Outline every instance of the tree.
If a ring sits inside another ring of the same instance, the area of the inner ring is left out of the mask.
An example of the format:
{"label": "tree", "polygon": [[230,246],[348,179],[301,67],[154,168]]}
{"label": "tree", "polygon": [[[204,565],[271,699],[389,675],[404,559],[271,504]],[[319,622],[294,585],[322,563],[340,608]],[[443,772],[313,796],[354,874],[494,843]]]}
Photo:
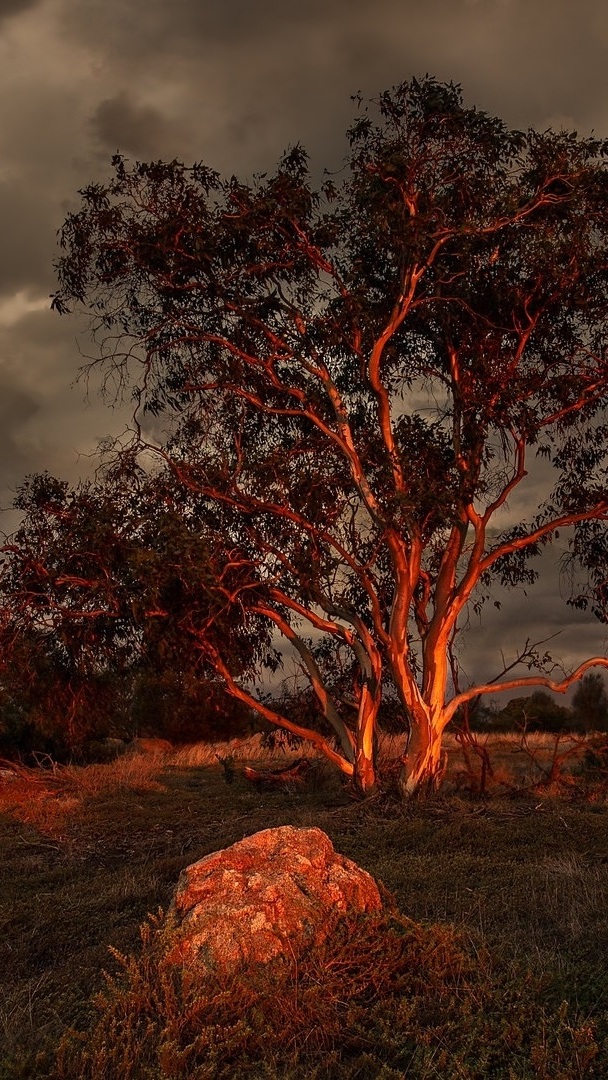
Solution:
{"label": "tree", "polygon": [[[245,589],[248,567],[235,550],[228,551],[207,520],[201,525],[191,499],[187,508],[173,500],[160,475],[150,476],[122,461],[119,476],[110,471],[96,480],[73,487],[46,474],[31,476],[20,487],[14,506],[23,513],[22,523],[3,549],[0,606],[3,615],[0,684],[0,706],[7,717],[5,738],[22,731],[21,743],[52,739],[55,752],[78,751],[89,739],[131,731],[131,718],[155,734],[155,725],[165,722],[164,735],[194,734],[191,710],[198,713],[198,734],[217,733],[219,708],[224,695],[215,673],[206,666],[199,644],[200,635],[229,655],[229,668],[236,677],[249,677],[266,655],[269,667],[273,663],[267,626],[229,602],[231,591]],[[222,709],[224,729],[234,730],[238,708]],[[142,711],[154,704],[156,716],[151,721]],[[13,717],[15,701],[19,702],[18,716]],[[113,719],[123,730],[111,730]]]}
{"label": "tree", "polygon": [[[607,519],[604,412],[608,399],[608,143],[570,133],[509,131],[502,121],[464,103],[460,88],[427,78],[404,83],[361,108],[349,134],[349,151],[342,173],[315,188],[301,147],[288,151],[273,174],[249,182],[223,178],[203,164],[128,163],[117,155],[112,180],[82,189],[82,208],[63,223],[54,307],[61,313],[76,308],[91,315],[105,386],[130,387],[135,403],[133,444],[128,450],[160,456],[178,487],[202,499],[227,543],[237,545],[259,587],[232,593],[232,601],[266,623],[296,651],[329,734],[322,749],[363,793],[375,786],[374,748],[383,682],[390,679],[403,709],[402,789],[407,795],[438,782],[443,768],[442,733],[461,705],[488,693],[534,684],[563,692],[591,666],[608,660],[594,656],[557,681],[542,672],[460,687],[455,659],[455,644],[471,607],[481,608],[494,581],[508,586],[536,579],[532,559],[563,529]],[[542,455],[549,476],[546,498],[531,519],[505,529],[500,514],[526,477],[530,455]],[[352,670],[349,699],[334,699],[312,645],[321,636],[327,663],[348,652]],[[225,655],[209,640],[205,651],[231,694],[261,710],[261,704],[228,668]],[[266,710],[267,719],[289,728],[289,717]],[[584,452],[587,468],[572,470]]]}
{"label": "tree", "polygon": [[511,699],[497,716],[497,726],[504,730],[518,730],[556,732],[572,730],[575,719],[570,708],[558,705],[545,691],[537,690],[530,695]]}
{"label": "tree", "polygon": [[608,696],[603,678],[599,672],[588,672],[577,686],[572,703],[574,713],[577,722],[584,731],[606,731],[608,727]]}
{"label": "tree", "polygon": [[63,760],[81,752],[92,739],[100,739],[115,733],[114,726],[120,721],[125,699],[123,682],[106,671],[94,673],[79,670],[59,642],[41,628],[17,628],[12,624],[0,638],[2,662],[0,669],[0,757],[13,756],[51,755],[55,760]]}

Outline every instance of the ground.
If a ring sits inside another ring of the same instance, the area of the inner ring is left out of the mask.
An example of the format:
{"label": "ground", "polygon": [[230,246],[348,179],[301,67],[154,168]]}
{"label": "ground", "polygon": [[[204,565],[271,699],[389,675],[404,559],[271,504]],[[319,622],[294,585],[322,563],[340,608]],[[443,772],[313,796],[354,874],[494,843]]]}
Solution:
{"label": "ground", "polygon": [[[139,955],[139,927],[148,914],[167,907],[182,867],[257,830],[282,824],[321,827],[337,849],[370,872],[394,896],[399,912],[424,927],[443,926],[460,933],[469,956],[490,956],[494,1001],[531,1000],[536,1008],[525,1016],[555,1016],[567,1001],[560,1070],[542,1057],[550,1050],[525,1049],[531,1063],[512,1077],[600,1077],[608,1074],[608,1062],[600,1045],[608,1029],[608,920],[604,901],[608,892],[608,804],[602,791],[584,791],[572,784],[517,792],[513,785],[480,800],[460,791],[456,767],[447,794],[412,805],[397,804],[385,795],[364,804],[355,801],[336,775],[321,766],[306,784],[257,789],[239,773],[238,747],[224,747],[219,757],[236,757],[234,778],[207,748],[160,757],[2,781],[0,829],[0,970],[8,973],[0,992],[0,1042],[4,1047],[0,1080],[52,1075],[53,1051],[67,1026],[86,1029],[94,1014],[90,996],[104,985],[103,972],[117,969],[108,948]],[[299,1071],[258,1074],[270,1076],[379,1075],[377,1062],[357,1072],[315,1073],[310,1060]],[[441,1076],[509,1076],[489,1068],[478,1074],[443,1063]],[[428,1062],[417,1065],[411,1076],[435,1077]],[[505,755],[531,760],[507,741]],[[386,1048],[387,1077],[400,1075],[390,1071],[392,1048]],[[551,745],[537,746],[550,761]],[[429,1062],[438,1049],[430,1045]]]}

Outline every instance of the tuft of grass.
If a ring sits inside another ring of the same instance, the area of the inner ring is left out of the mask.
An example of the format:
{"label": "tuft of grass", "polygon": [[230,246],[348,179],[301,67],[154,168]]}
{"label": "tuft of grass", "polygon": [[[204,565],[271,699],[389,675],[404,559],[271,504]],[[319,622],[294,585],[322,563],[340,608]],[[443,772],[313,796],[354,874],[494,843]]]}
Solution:
{"label": "tuft of grass", "polygon": [[162,785],[157,779],[164,767],[166,755],[160,754],[134,754],[120,757],[112,762],[81,767],[65,765],[60,774],[61,783],[79,799],[95,798],[101,795],[112,795],[125,790],[143,791],[160,789]]}
{"label": "tuft of grass", "polygon": [[[235,738],[228,741],[216,743],[196,743],[175,748],[169,758],[172,764],[184,767],[203,767],[215,765],[216,760],[231,760],[236,763],[267,762],[288,762],[302,756],[302,747],[292,747],[277,738],[270,746],[265,735],[259,733],[245,738]],[[307,756],[314,757],[318,753],[311,747],[306,747]]]}

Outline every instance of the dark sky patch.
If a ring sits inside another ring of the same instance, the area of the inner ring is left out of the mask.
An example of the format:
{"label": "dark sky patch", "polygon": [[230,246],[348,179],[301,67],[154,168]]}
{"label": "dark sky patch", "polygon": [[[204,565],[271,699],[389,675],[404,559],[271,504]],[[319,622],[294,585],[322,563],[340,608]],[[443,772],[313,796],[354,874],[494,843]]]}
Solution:
{"label": "dark sky patch", "polygon": [[[22,433],[25,425],[40,413],[40,403],[34,395],[15,386],[5,372],[0,372],[0,484],[5,487],[15,483],[17,470],[21,470],[24,474],[33,465],[27,450],[22,441]],[[2,508],[6,506],[8,492],[1,501]]]}
{"label": "dark sky patch", "polygon": [[15,15],[18,15],[35,7],[40,3],[40,0],[0,0],[0,22],[1,22]]}
{"label": "dark sky patch", "polygon": [[167,123],[159,110],[149,105],[138,105],[130,99],[126,91],[122,91],[115,96],[102,101],[97,107],[90,121],[93,137],[110,154],[116,151],[134,155],[141,160],[157,157],[167,145],[169,135]]}
{"label": "dark sky patch", "polygon": [[49,210],[49,201],[45,196],[44,189],[40,190],[38,200],[32,199],[32,192],[16,178],[0,184],[0,215],[2,243],[0,262],[0,295],[10,295],[25,288],[37,290],[51,288],[54,281],[52,269],[55,243],[55,231]]}

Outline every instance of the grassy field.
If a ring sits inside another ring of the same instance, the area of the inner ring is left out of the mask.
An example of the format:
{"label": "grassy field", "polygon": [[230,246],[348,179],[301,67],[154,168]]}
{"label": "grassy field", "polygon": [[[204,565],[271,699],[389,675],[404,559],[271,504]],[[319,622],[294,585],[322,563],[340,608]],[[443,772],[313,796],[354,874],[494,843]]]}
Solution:
{"label": "grassy field", "polygon": [[[259,790],[241,776],[240,762],[262,760],[259,743],[187,748],[162,756],[126,757],[108,765],[14,772],[0,776],[1,955],[0,1024],[0,1080],[42,1077],[151,1080],[172,1077],[349,1077],[568,1080],[608,1076],[608,805],[603,787],[586,790],[570,778],[550,779],[555,743],[536,736],[525,746],[505,736],[491,747],[494,773],[487,797],[473,799],[463,792],[468,768],[456,744],[451,746],[451,771],[443,796],[405,806],[383,795],[364,804],[354,802],[337,775],[320,763],[306,784]],[[377,922],[361,920],[338,932],[328,950],[259,979],[242,978],[227,986],[168,986],[158,963],[159,930],[139,931],[149,914],[167,907],[182,867],[257,830],[282,824],[321,827],[338,849],[373,874],[393,896],[398,910]],[[585,750],[580,741],[561,745],[563,771],[576,766]],[[92,1000],[105,987],[104,970],[119,977],[102,1006]],[[85,1033],[84,1041],[64,1036],[70,1027]],[[136,958],[120,965],[109,949]]]}

